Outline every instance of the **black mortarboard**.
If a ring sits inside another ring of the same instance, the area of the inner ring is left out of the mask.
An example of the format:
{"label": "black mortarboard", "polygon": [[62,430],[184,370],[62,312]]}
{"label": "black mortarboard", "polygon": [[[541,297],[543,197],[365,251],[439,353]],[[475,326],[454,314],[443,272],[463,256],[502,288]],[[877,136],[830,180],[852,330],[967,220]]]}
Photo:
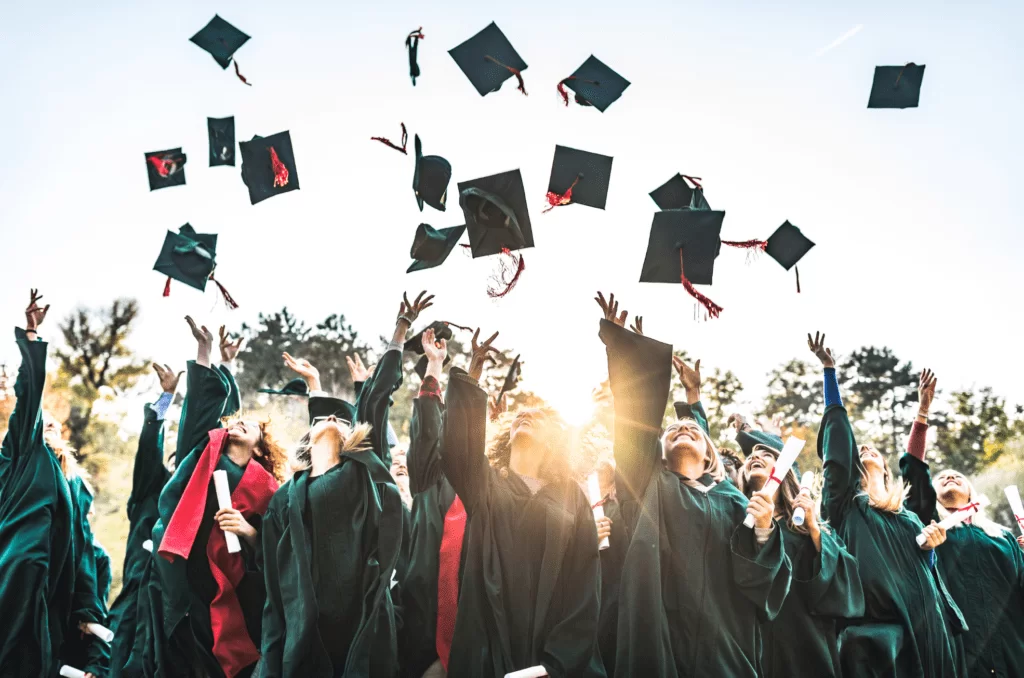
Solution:
{"label": "black mortarboard", "polygon": [[788,271],[816,244],[802,234],[799,228],[793,225],[788,220],[783,224],[767,239],[766,253],[774,259]]}
{"label": "black mortarboard", "polygon": [[338,398],[323,396],[309,397],[309,420],[311,425],[316,418],[330,416],[334,416],[354,424],[357,422],[357,411],[354,405]]}
{"label": "black mortarboard", "polygon": [[209,166],[235,165],[235,133],[234,120],[233,116],[225,118],[208,118],[209,154]]}
{"label": "black mortarboard", "polygon": [[556,206],[570,204],[579,204],[601,209],[605,208],[611,173],[613,158],[606,156],[562,146],[556,145],[548,189],[547,199],[551,209]]}
{"label": "black mortarboard", "polygon": [[216,62],[224,69],[228,67],[235,52],[251,38],[215,14],[206,26],[189,39],[195,44],[211,54]]}
{"label": "black mortarboard", "polygon": [[482,97],[498,90],[506,80],[514,75],[517,79],[520,91],[526,94],[521,72],[528,67],[496,24],[492,22],[486,28],[448,52]]}
{"label": "black mortarboard", "polygon": [[422,26],[414,31],[410,32],[407,37],[405,43],[407,49],[410,69],[410,76],[414,87],[416,83],[416,78],[420,76],[420,71],[417,60],[418,46],[419,40],[425,37],[422,33]]}
{"label": "black mortarboard", "polygon": [[904,66],[876,66],[873,82],[868,104],[868,108],[896,108],[900,109],[918,107],[925,66],[909,63]]}
{"label": "black mortarboard", "polygon": [[145,153],[146,162],[149,185],[151,191],[173,186],[185,185],[186,181],[184,167],[186,160],[186,156],[180,147],[161,151]]}
{"label": "black mortarboard", "polygon": [[420,210],[422,212],[424,203],[440,211],[445,211],[448,185],[450,181],[452,172],[450,162],[439,156],[423,156],[421,142],[419,136],[415,134],[414,139],[415,161],[413,188]]}
{"label": "black mortarboard", "polygon": [[631,83],[595,57],[591,55],[573,74],[559,83],[558,89],[564,100],[568,106],[568,96],[563,87],[568,87],[574,91],[576,103],[586,106],[592,106],[603,112],[623,94]]}
{"label": "black mortarboard", "polygon": [[652,224],[647,252],[640,278],[640,282],[682,283],[688,293],[704,306],[711,317],[716,317],[723,309],[694,288],[694,284],[712,284],[714,264],[721,247],[720,234],[725,212],[708,210],[669,210],[656,213]]}
{"label": "black mortarboard", "polygon": [[517,355],[512,363],[501,388],[497,399],[500,400],[501,396],[510,391],[516,388],[521,372],[520,355]]}
{"label": "black mortarboard", "polygon": [[[702,209],[707,210],[711,209],[704,197],[702,189],[699,183],[699,178],[678,174],[649,194],[661,210],[688,209]],[[692,182],[695,187],[691,187],[688,182]]]}
{"label": "black mortarboard", "polygon": [[258,392],[274,395],[295,396],[300,396],[307,397],[309,394],[308,386],[303,378],[295,378],[286,383],[279,391],[271,388],[259,389]]}
{"label": "black mortarboard", "polygon": [[[424,332],[428,329],[433,329],[436,341],[444,340],[449,341],[453,338],[453,333],[448,323],[441,321],[435,321],[405,342],[403,349],[406,352],[411,352],[422,357],[415,364],[414,370],[422,380],[426,373],[426,369],[429,362],[425,355],[422,343],[422,339]],[[447,366],[451,360],[450,356],[446,356],[443,365]]]}
{"label": "black mortarboard", "polygon": [[521,173],[517,169],[499,174],[459,183],[458,187],[460,194],[459,203],[463,210],[469,237],[473,258],[498,254],[504,249],[518,250],[534,246],[532,230]]}
{"label": "black mortarboard", "polygon": [[467,228],[463,225],[438,230],[427,224],[420,223],[417,228],[410,254],[414,260],[408,269],[406,273],[432,268],[440,265],[445,261]]}
{"label": "black mortarboard", "polygon": [[250,201],[253,205],[276,195],[299,189],[299,183],[294,154],[289,132],[285,131],[266,137],[255,136],[249,141],[239,143],[242,163],[241,168],[242,178],[249,190]]}
{"label": "black mortarboard", "polygon": [[178,234],[168,230],[159,256],[154,266],[154,270],[196,289],[203,291],[216,266],[217,234],[197,234],[190,224],[186,224],[180,228]]}

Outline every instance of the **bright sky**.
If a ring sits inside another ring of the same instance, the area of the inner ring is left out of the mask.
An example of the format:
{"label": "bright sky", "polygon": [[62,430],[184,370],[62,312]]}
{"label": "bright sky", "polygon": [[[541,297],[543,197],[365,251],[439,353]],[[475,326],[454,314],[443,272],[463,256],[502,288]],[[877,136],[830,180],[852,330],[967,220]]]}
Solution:
{"label": "bright sky", "polygon": [[[873,342],[938,371],[941,386],[986,385],[1024,402],[1024,373],[1019,358],[1022,233],[1020,213],[1011,199],[1024,183],[1020,123],[1023,60],[1018,44],[1024,9],[1020,2],[934,3],[687,2],[489,3],[396,1],[384,3],[225,1],[160,3],[51,1],[0,6],[0,126],[5,132],[0,170],[0,224],[4,237],[0,317],[20,324],[29,286],[40,287],[53,307],[51,325],[78,304],[101,305],[120,294],[139,297],[143,314],[132,344],[144,355],[179,364],[193,355],[184,315],[235,325],[286,305],[311,322],[341,311],[367,337],[389,334],[403,289],[437,293],[436,317],[501,332],[498,344],[523,353],[529,386],[568,410],[578,406],[605,372],[594,291],[614,291],[630,312],[644,315],[646,334],[685,348],[707,365],[733,368],[756,398],[771,366],[805,352],[804,333],[822,327],[839,353]],[[724,239],[765,238],[787,218],[818,244],[800,265],[803,294],[796,295],[793,277],[766,256],[748,267],[741,251],[723,251],[707,294],[726,309],[718,321],[694,323],[692,302],[680,286],[637,283],[655,206],[646,194],[677,172],[703,177],[708,201],[726,213]],[[504,300],[492,301],[484,293],[495,259],[471,260],[458,251],[439,269],[406,275],[412,236],[421,220],[439,228],[463,223],[455,183],[519,167],[525,179],[536,243],[519,286]],[[250,207],[237,167],[207,168],[206,117],[235,116],[239,140],[291,130],[301,189]],[[164,279],[151,269],[166,231],[185,224],[220,235],[218,275],[242,307],[229,315],[208,296],[177,284],[170,299],[160,298]],[[541,214],[555,144],[615,156],[606,212],[575,205]],[[446,52],[495,20],[526,61],[527,99],[511,83],[481,99]],[[561,104],[554,86],[593,53],[633,83],[607,112]],[[926,63],[920,109],[866,110],[874,65]],[[412,191],[412,133],[420,133],[426,153],[443,155],[454,166],[448,212],[418,211]],[[187,40],[216,13],[253,37],[236,55],[250,89]],[[143,153],[181,146],[188,155],[187,186],[148,192]],[[421,80],[410,86],[403,39],[422,24]],[[409,158],[368,139],[375,134],[397,139],[403,120],[410,129]],[[0,343],[0,361],[17,362],[13,341]]]}

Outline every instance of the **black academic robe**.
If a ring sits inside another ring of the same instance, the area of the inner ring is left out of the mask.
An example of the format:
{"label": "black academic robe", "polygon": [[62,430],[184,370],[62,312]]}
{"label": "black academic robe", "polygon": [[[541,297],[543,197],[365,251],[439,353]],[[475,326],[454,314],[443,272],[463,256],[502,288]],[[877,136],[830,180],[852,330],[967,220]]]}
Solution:
{"label": "black academic robe", "polygon": [[[743,526],[748,499],[730,482],[718,482],[707,493],[689,486],[681,476],[664,469],[659,438],[668,391],[671,348],[640,336],[602,320],[600,334],[607,347],[610,383],[615,404],[614,445],[616,464],[616,493],[629,542],[619,580],[616,676],[759,676],[761,641],[760,623],[774,618],[781,608],[790,587],[790,564],[784,550],[782,529],[776,525],[765,544],[758,546],[753,529]],[[665,364],[652,364],[653,354],[665,354]]]}
{"label": "black academic robe", "polygon": [[299,471],[274,494],[263,523],[263,571],[268,595],[264,611],[261,677],[270,678],[317,676],[391,678],[398,675],[398,589],[391,586],[401,549],[405,511],[390,472],[390,450],[385,432],[392,394],[402,383],[400,350],[386,351],[370,381],[363,385],[357,404],[358,421],[371,423],[371,450],[343,454],[341,462],[320,477],[310,478],[309,470]]}
{"label": "black academic robe", "polygon": [[17,329],[16,337],[22,360],[15,385],[17,400],[0,453],[0,618],[4,627],[0,637],[0,666],[8,676],[55,676],[58,670],[58,653],[63,643],[66,626],[71,614],[76,572],[73,547],[74,511],[70,489],[54,454],[44,442],[41,405],[46,373],[47,343],[40,341],[29,341],[24,330]]}
{"label": "black academic robe", "polygon": [[519,476],[510,470],[500,472],[490,467],[486,455],[487,394],[464,371],[454,368],[450,371],[443,427],[441,469],[466,506],[468,524],[463,546],[466,559],[459,594],[459,607],[447,674],[470,678],[487,678],[542,664],[553,678],[604,676],[597,645],[597,627],[600,602],[600,564],[591,505],[577,483],[570,479],[546,484],[534,495]]}
{"label": "black academic robe", "polygon": [[824,461],[824,483],[821,508],[822,516],[843,540],[858,563],[865,597],[865,612],[862,618],[840,623],[840,657],[843,674],[854,676],[888,676],[924,678],[961,676],[963,671],[953,634],[966,628],[960,611],[947,592],[940,574],[936,568],[934,552],[920,549],[915,541],[924,526],[914,513],[906,509],[893,513],[872,508],[861,488],[862,467],[857,443],[845,409],[839,404],[826,409],[819,432],[817,448]]}
{"label": "black academic robe", "polygon": [[[961,636],[969,678],[1024,676],[1024,556],[1013,534],[1005,529],[999,537],[992,537],[975,524],[962,524],[947,531],[946,541],[936,549],[939,571],[951,594],[964,616],[969,630]],[[907,505],[925,523],[939,519],[936,509],[937,497],[932,485],[928,464],[906,453],[900,463],[902,474],[911,487]]]}
{"label": "black academic robe", "polygon": [[[140,615],[140,598],[147,595],[143,583],[152,564],[153,554],[144,548],[142,544],[151,539],[151,533],[158,516],[158,497],[171,474],[164,465],[164,423],[150,405],[145,405],[144,422],[140,436],[133,470],[132,487],[127,504],[129,527],[123,569],[121,590],[111,606],[109,618],[110,628],[115,634],[111,647],[111,678],[157,674],[157,667],[152,664],[145,666],[144,658],[148,641],[144,641],[136,648],[137,630],[141,620],[146,627],[145,615]],[[143,628],[143,639],[147,631]]]}

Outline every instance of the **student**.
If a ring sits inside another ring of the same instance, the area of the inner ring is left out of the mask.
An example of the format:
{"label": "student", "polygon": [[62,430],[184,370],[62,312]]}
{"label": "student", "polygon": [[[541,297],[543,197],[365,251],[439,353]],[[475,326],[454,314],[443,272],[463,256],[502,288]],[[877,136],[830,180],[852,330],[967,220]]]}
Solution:
{"label": "student", "polygon": [[[936,549],[939,572],[966,620],[968,631],[961,636],[968,675],[972,678],[998,676],[1024,676],[1024,557],[1012,532],[988,519],[983,513],[978,513],[946,532],[946,541]],[[970,506],[979,499],[973,485],[963,474],[951,469],[943,470],[932,480],[925,454],[929,410],[934,398],[937,380],[928,369],[920,377],[918,411],[912,426],[907,452],[900,460],[901,471],[910,488],[907,505],[924,523],[937,520]]]}
{"label": "student", "polygon": [[310,430],[296,454],[300,469],[275,495],[268,510],[263,533],[264,574],[268,596],[264,616],[262,676],[266,678],[318,676],[395,677],[398,673],[398,588],[391,587],[402,543],[405,509],[390,473],[390,449],[386,433],[391,397],[402,382],[402,347],[407,332],[420,312],[431,305],[431,297],[422,293],[413,304],[404,299],[392,338],[372,377],[363,385],[355,408],[337,399],[322,397],[317,369],[308,362],[285,356],[286,363],[306,380],[310,393]]}
{"label": "student", "polygon": [[[175,472],[161,492],[158,503],[159,517],[153,529],[153,543],[159,547],[156,562],[162,599],[163,629],[173,656],[167,670],[180,671],[192,666],[198,675],[244,677],[251,675],[259,658],[262,610],[265,599],[262,576],[257,569],[260,523],[285,467],[285,452],[274,440],[269,423],[237,418],[229,419],[225,428],[221,421],[239,410],[239,396],[229,366],[242,342],[231,342],[221,327],[222,364],[215,370],[209,361],[214,337],[205,327],[198,329],[190,317],[186,319],[198,344],[197,360],[188,363],[186,398],[179,427]],[[215,470],[226,471],[232,502],[232,509],[219,509],[213,476]],[[241,553],[228,553],[225,531],[238,535]]]}
{"label": "student", "polygon": [[[604,313],[599,335],[607,347],[609,374],[615,409],[614,444],[617,474],[616,492],[628,545],[619,577],[615,676],[758,676],[761,641],[758,621],[772,620],[779,612],[790,586],[790,566],[785,554],[782,530],[775,524],[773,499],[762,491],[749,500],[727,478],[715,448],[704,427],[694,419],[676,420],[661,434],[672,363],[672,347],[625,329],[626,312],[619,313],[617,302],[598,293],[598,301]],[[754,529],[742,523],[748,514],[755,517]]]}
{"label": "student", "polygon": [[[818,436],[818,452],[824,463],[824,485],[820,511],[858,562],[866,604],[863,618],[848,621],[840,633],[840,658],[843,674],[853,676],[963,676],[963,665],[959,660],[953,633],[966,630],[961,613],[946,591],[942,578],[936,568],[934,549],[946,540],[945,529],[931,521],[927,526],[904,506],[906,488],[902,480],[894,480],[883,456],[872,447],[857,444],[839,392],[834,359],[823,335],[808,336],[808,346],[824,366],[825,411]],[[923,531],[928,541],[919,548],[915,539]]]}

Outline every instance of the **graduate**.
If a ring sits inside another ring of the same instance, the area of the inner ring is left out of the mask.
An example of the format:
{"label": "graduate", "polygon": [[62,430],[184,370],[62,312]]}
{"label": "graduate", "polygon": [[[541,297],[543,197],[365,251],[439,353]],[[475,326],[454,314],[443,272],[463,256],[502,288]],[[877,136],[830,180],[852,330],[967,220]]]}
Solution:
{"label": "graduate", "polygon": [[[1012,532],[988,519],[983,513],[977,513],[946,532],[946,541],[936,549],[939,572],[966,620],[968,631],[961,636],[969,677],[1024,676],[1024,557]],[[934,398],[937,381],[933,373],[925,369],[920,378],[918,411],[912,426],[907,452],[900,460],[901,473],[911,488],[906,505],[924,522],[940,520],[980,499],[972,484],[963,474],[951,469],[944,470],[932,478],[925,454],[929,410]]]}
{"label": "graduate", "polygon": [[[698,419],[677,419],[662,434],[661,426],[668,397],[673,347],[625,329],[626,312],[619,313],[614,297],[597,296],[604,315],[599,334],[607,349],[609,376],[615,408],[614,446],[617,474],[616,492],[628,544],[619,580],[615,676],[756,676],[760,675],[761,622],[771,621],[780,611],[790,586],[790,565],[784,549],[783,530],[776,524],[773,498],[762,490],[748,500],[732,482],[725,482],[725,472],[704,424]],[[694,381],[686,380],[689,404],[705,423]],[[755,517],[753,529],[742,524],[748,514]]]}
{"label": "graduate", "polygon": [[[825,410],[818,436],[817,450],[824,463],[824,483],[820,513],[845,543],[859,565],[866,606],[863,617],[840,624],[840,660],[843,673],[850,676],[952,676],[964,676],[963,664],[958,656],[954,634],[967,630],[960,611],[949,595],[937,567],[934,549],[946,540],[945,530],[933,521],[926,525],[904,506],[906,490],[903,480],[894,480],[883,456],[871,446],[857,446],[852,427],[840,396],[833,355],[825,345],[824,334],[808,335],[808,346],[824,366]],[[920,548],[915,539],[923,532],[927,540]]]}
{"label": "graduate", "polygon": [[[158,574],[163,630],[171,657],[164,663],[168,671],[232,678],[251,675],[260,656],[261,621],[265,595],[262,576],[257,568],[261,519],[283,473],[286,454],[274,439],[268,422],[232,418],[224,425],[221,420],[239,411],[239,395],[229,367],[240,347],[241,341],[232,342],[221,327],[221,365],[213,369],[210,359],[214,335],[186,318],[198,345],[197,359],[187,365],[187,391],[179,426],[175,471],[157,500],[159,517],[151,535],[158,552],[154,560]],[[233,509],[219,509],[213,471],[226,471]],[[242,544],[240,553],[229,553],[224,532],[233,532]]]}
{"label": "graduate", "polygon": [[558,415],[549,409],[529,409],[502,418],[491,446],[489,463],[487,449],[488,394],[478,385],[497,333],[480,344],[478,329],[473,340],[470,370],[450,369],[442,428],[441,469],[466,509],[467,523],[463,546],[465,562],[459,592],[459,601],[447,672],[450,676],[488,678],[541,665],[553,678],[604,676],[597,645],[597,626],[600,597],[600,568],[594,519],[590,503],[570,472],[569,437]]}
{"label": "graduate", "polygon": [[324,397],[314,365],[285,354],[285,363],[306,380],[310,394],[310,429],[295,457],[301,469],[275,494],[263,525],[263,569],[267,592],[263,627],[261,676],[265,678],[319,676],[397,677],[398,673],[399,588],[391,588],[402,545],[406,511],[390,473],[390,447],[386,430],[392,395],[402,384],[402,349],[407,332],[420,312],[432,305],[432,297],[422,292],[412,304],[404,297],[391,341],[369,380],[363,384],[355,408],[341,400]]}

